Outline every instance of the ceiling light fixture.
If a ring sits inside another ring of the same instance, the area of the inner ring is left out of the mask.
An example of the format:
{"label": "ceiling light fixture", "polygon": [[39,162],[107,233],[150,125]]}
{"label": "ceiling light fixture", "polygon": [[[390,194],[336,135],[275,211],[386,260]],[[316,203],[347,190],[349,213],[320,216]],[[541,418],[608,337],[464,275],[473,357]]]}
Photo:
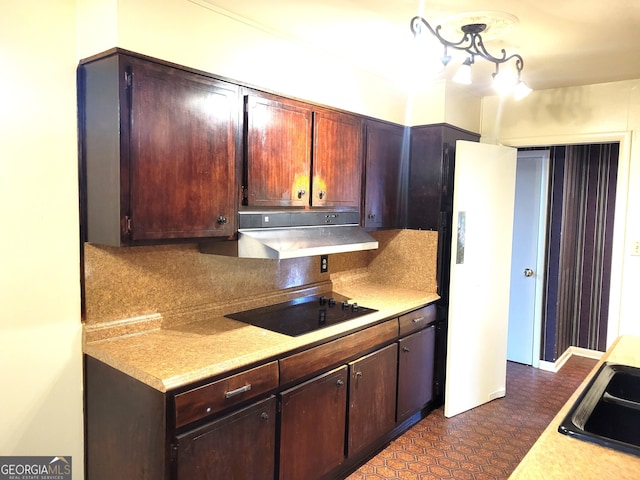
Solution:
{"label": "ceiling light fixture", "polygon": [[[411,29],[415,38],[422,34],[424,26],[437,38],[444,47],[444,53],[441,59],[442,64],[446,66],[452,58],[448,53],[449,48],[466,52],[468,56],[452,79],[458,83],[471,84],[471,67],[477,56],[495,64],[495,71],[492,75],[494,88],[501,94],[514,93],[514,97],[517,101],[529,94],[531,90],[521,79],[521,74],[524,64],[523,58],[518,54],[507,55],[505,50],[501,49],[502,57],[496,57],[490,54],[485,47],[481,34],[488,26],[484,23],[474,23],[461,26],[463,37],[457,42],[448,41],[440,35],[441,25],[436,26],[435,30],[423,17],[417,16],[411,20]],[[511,75],[506,71],[500,72],[500,65],[512,61],[516,71]]]}

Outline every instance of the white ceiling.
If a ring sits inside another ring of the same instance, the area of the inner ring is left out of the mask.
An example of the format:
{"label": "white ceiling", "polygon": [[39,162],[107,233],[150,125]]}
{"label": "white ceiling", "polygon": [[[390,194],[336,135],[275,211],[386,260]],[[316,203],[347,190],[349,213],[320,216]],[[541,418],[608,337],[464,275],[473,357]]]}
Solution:
{"label": "white ceiling", "polygon": [[[452,17],[471,12],[501,12],[515,17],[516,23],[509,33],[492,40],[489,29],[484,37],[487,50],[498,57],[503,47],[508,54],[519,53],[524,59],[523,80],[535,90],[640,78],[640,0],[430,0],[426,1],[412,0],[191,0],[214,6],[242,21],[275,34],[343,57],[363,68],[385,76],[408,75],[423,63],[420,54],[412,51],[415,47],[409,25],[413,16],[422,14],[434,27]],[[474,68],[474,81],[477,93],[486,94],[493,68],[478,59]],[[442,75],[451,76],[455,66],[450,66]],[[450,40],[458,40],[458,35],[445,35]]]}

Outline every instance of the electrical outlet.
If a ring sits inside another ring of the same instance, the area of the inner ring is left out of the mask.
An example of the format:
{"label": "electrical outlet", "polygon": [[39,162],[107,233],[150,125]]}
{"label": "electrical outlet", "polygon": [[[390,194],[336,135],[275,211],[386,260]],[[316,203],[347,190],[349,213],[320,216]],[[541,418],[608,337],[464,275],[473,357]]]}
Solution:
{"label": "electrical outlet", "polygon": [[320,260],[320,273],[327,273],[328,271],[328,255],[321,255]]}
{"label": "electrical outlet", "polygon": [[634,256],[640,256],[640,240],[635,240],[637,241],[633,241],[631,255]]}

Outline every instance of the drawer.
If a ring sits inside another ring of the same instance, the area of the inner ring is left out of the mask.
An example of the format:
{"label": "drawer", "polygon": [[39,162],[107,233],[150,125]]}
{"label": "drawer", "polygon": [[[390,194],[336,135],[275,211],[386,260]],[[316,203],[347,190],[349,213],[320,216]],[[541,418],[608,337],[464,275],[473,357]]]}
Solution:
{"label": "drawer", "polygon": [[399,317],[399,322],[400,336],[402,336],[421,329],[424,328],[436,320],[436,308],[435,304],[431,304],[403,315]]}
{"label": "drawer", "polygon": [[280,360],[280,383],[285,384],[338,364],[370,348],[395,340],[398,336],[398,323],[396,318],[380,324],[357,332],[327,343],[284,358]]}
{"label": "drawer", "polygon": [[224,409],[274,389],[279,386],[278,362],[274,361],[266,364],[176,395],[175,402],[176,427],[180,427]]}

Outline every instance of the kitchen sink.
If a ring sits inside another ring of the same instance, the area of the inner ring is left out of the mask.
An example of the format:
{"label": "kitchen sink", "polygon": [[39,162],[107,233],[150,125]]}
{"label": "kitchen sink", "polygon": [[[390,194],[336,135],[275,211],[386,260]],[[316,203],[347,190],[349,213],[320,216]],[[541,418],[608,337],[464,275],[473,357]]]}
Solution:
{"label": "kitchen sink", "polygon": [[613,449],[640,456],[640,368],[605,362],[596,373],[565,418],[559,428],[559,432]]}

